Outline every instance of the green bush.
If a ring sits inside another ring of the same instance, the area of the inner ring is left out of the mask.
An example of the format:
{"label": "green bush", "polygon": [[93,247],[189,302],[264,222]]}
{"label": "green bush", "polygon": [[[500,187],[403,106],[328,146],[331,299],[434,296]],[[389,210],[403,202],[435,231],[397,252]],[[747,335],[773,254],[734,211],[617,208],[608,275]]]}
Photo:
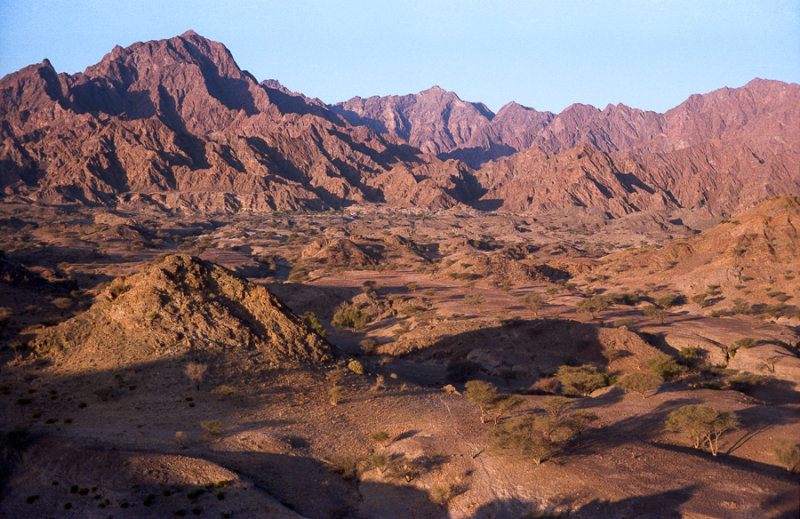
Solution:
{"label": "green bush", "polygon": [[606,375],[598,372],[596,368],[590,365],[574,366],[569,366],[565,365],[560,367],[555,375],[562,387],[563,394],[570,396],[583,396],[588,395],[595,390],[608,385],[608,379]]}
{"label": "green bush", "polygon": [[713,456],[718,454],[718,439],[725,431],[738,428],[738,422],[734,414],[730,412],[717,410],[711,407],[700,405],[686,405],[670,413],[667,418],[666,425],[669,430],[683,433],[688,436],[694,448],[701,449],[703,444],[707,444]]}
{"label": "green bush", "polygon": [[665,309],[683,305],[686,303],[685,297],[680,294],[668,294],[660,297],[655,300],[655,304],[660,307]]}
{"label": "green bush", "polygon": [[524,399],[516,395],[499,395],[495,386],[489,382],[481,380],[470,380],[465,385],[465,389],[464,396],[471,402],[478,405],[481,413],[481,423],[485,423],[491,412],[493,416],[494,423],[497,424],[504,413],[522,404]]}
{"label": "green bush", "polygon": [[631,392],[636,392],[642,395],[652,391],[657,391],[663,381],[661,377],[653,373],[637,372],[624,375],[617,381],[616,385],[626,391]]}
{"label": "green bush", "polygon": [[645,364],[653,373],[665,380],[669,380],[681,372],[681,369],[671,356],[661,353],[647,360]]}
{"label": "green bush", "polygon": [[581,300],[577,305],[577,309],[580,311],[586,312],[591,314],[592,318],[595,318],[598,313],[610,307],[612,304],[611,300],[605,296],[601,295],[595,295],[589,298]]}
{"label": "green bush", "polygon": [[560,405],[546,405],[549,410],[547,415],[534,417],[529,415],[520,417],[510,420],[490,433],[490,449],[520,456],[531,460],[538,465],[554,456],[570,441],[586,429],[591,422],[597,419],[596,415],[583,411],[568,413],[563,405],[565,398],[558,402],[551,398],[551,403]]}
{"label": "green bush", "polygon": [[368,316],[360,310],[360,308],[356,305],[342,306],[334,314],[331,323],[334,327],[343,328],[359,329],[365,327],[369,321]]}
{"label": "green bush", "polygon": [[328,333],[325,331],[315,313],[311,312],[305,312],[301,317],[303,321],[309,328],[315,332],[321,337],[326,338]]}
{"label": "green bush", "polygon": [[788,442],[790,441],[784,439],[776,441],[772,448],[774,454],[778,462],[791,472],[795,472],[800,471],[800,444]]}

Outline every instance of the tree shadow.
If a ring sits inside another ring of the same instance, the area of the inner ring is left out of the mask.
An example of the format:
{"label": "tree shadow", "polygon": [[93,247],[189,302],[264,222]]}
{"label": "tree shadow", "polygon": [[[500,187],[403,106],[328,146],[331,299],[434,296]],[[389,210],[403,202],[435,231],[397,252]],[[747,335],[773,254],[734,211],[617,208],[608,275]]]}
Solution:
{"label": "tree shadow", "polygon": [[[469,364],[475,368],[467,375],[472,378],[482,378],[502,386],[512,387],[529,386],[541,377],[551,375],[560,366],[566,364],[590,364],[602,369],[607,368],[608,360],[602,354],[604,348],[599,339],[599,325],[568,320],[546,318],[535,320],[510,320],[499,326],[488,327],[443,337],[427,348],[404,355],[403,359],[442,365]],[[454,379],[431,381],[438,384],[463,382],[463,375],[459,379],[453,371]]]}
{"label": "tree shadow", "polygon": [[[607,519],[612,518],[661,518],[684,517],[679,510],[680,506],[690,500],[697,489],[693,485],[653,494],[629,497],[615,501],[608,501],[596,499],[574,509],[572,499],[564,499],[556,505],[544,506],[514,498],[496,500],[481,506],[470,519],[516,519],[524,517],[558,517]],[[570,511],[558,512],[565,508]]]}

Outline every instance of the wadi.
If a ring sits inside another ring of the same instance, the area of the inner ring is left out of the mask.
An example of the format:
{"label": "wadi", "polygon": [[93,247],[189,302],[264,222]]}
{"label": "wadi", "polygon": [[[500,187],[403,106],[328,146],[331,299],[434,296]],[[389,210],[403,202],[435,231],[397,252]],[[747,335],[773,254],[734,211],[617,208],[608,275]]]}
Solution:
{"label": "wadi", "polygon": [[800,448],[800,85],[756,78],[743,86],[694,95],[662,114],[617,104],[599,108],[577,103],[556,114],[510,102],[496,112],[436,86],[415,94],[351,99],[331,106],[241,69],[225,46],[190,31],[173,38],[115,48],[80,74],[58,73],[47,59],[0,78],[0,514],[4,517],[147,518],[176,517],[438,518],[797,517]]}

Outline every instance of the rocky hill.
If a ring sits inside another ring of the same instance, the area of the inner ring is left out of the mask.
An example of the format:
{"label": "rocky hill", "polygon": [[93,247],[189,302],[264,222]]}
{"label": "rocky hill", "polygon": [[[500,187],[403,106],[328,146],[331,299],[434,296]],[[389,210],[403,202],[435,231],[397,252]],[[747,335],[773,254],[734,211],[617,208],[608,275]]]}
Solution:
{"label": "rocky hill", "polygon": [[743,87],[696,95],[663,115],[612,104],[602,110],[576,103],[557,115],[510,103],[495,114],[481,103],[470,103],[438,87],[412,95],[359,98],[332,106],[288,90],[275,80],[260,82],[239,67],[225,46],[189,32],[174,38],[118,47],[80,74],[57,73],[46,59],[0,79],[0,196],[4,202],[75,203],[137,209],[145,207],[183,212],[225,213],[282,209],[313,210],[374,203],[431,209],[463,207],[533,213],[557,209],[569,212],[589,210],[608,218],[638,211],[706,208],[716,214],[737,212],[774,195],[800,192],[800,85],[755,79]]}
{"label": "rocky hill", "polygon": [[[674,241],[659,249],[638,249],[609,257],[606,268],[600,269],[620,280],[632,278],[640,279],[651,277],[656,280],[662,279],[666,270],[674,284],[688,290],[703,292],[710,285],[727,293],[737,287],[744,288],[746,283],[765,284],[770,293],[779,294],[795,292],[798,284],[795,273],[800,252],[800,199],[796,196],[783,196],[766,201],[693,237]],[[751,301],[769,300],[759,291],[735,293],[739,296],[747,294]]]}
{"label": "rocky hill", "polygon": [[33,343],[39,352],[50,355],[60,363],[101,368],[114,368],[190,354],[203,358],[224,352],[226,359],[265,365],[295,361],[317,362],[332,360],[332,352],[329,345],[304,325],[302,321],[262,286],[255,285],[219,266],[190,256],[173,255],[132,276],[116,278],[98,297],[90,309],[58,325],[42,330]]}

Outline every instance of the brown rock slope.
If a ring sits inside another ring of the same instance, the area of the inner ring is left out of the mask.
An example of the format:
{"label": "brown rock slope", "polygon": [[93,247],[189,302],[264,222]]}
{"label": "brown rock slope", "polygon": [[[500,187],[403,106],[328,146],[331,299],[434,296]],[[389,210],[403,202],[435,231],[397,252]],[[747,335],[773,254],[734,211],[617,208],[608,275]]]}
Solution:
{"label": "brown rock slope", "polygon": [[786,142],[786,136],[797,143],[796,129],[800,116],[797,101],[800,85],[756,79],[741,88],[722,88],[706,94],[695,94],[680,105],[662,114],[633,108],[621,104],[610,105],[601,110],[591,105],[573,104],[558,114],[537,111],[513,102],[507,104],[495,114],[479,103],[464,102],[455,93],[445,91],[438,87],[405,96],[372,97],[364,99],[357,97],[331,107],[353,124],[366,125],[376,131],[398,137],[425,151],[463,159],[474,167],[484,162],[534,147],[540,148],[549,154],[555,154],[583,144],[608,153],[629,150],[641,150],[649,152],[668,152],[711,141],[729,142],[748,140],[773,141],[772,145]]}
{"label": "brown rock slope", "polygon": [[301,320],[263,287],[255,285],[219,266],[190,256],[173,255],[135,275],[115,279],[98,297],[89,310],[56,326],[43,330],[33,342],[39,352],[51,355],[57,363],[84,369],[90,366],[96,369],[119,367],[141,362],[167,358],[177,358],[188,353],[225,354],[228,359],[244,359],[255,364],[278,364],[289,361],[324,361],[332,359],[332,352],[328,344],[306,327]]}
{"label": "brown rock slope", "polygon": [[188,212],[225,213],[287,209],[311,210],[381,202],[392,206],[446,209],[463,205],[514,212],[593,211],[603,217],[617,217],[636,211],[704,208],[715,214],[735,213],[771,196],[800,192],[800,85],[755,79],[743,87],[696,95],[663,115],[612,104],[604,109],[575,104],[556,115],[509,103],[495,115],[482,104],[462,101],[456,94],[435,87],[418,94],[352,100],[334,107],[292,92],[272,80],[261,83],[239,67],[225,46],[189,32],[174,38],[118,47],[81,74],[58,74],[47,60],[0,78],[0,200],[104,205],[136,210],[147,207]]}
{"label": "brown rock slope", "polygon": [[[385,199],[380,191],[366,185],[370,179],[406,162],[416,164],[436,159],[422,157],[418,151],[380,136],[365,128],[352,128],[323,105],[270,84],[261,85],[248,73],[240,69],[224,45],[210,41],[190,31],[174,38],[116,48],[99,63],[76,75],[57,74],[49,62],[29,66],[0,80],[0,113],[4,114],[0,134],[0,188],[7,197],[49,202],[116,203],[220,212],[243,210],[306,209]],[[427,191],[442,190],[436,182],[430,182]],[[421,172],[413,181],[422,183],[427,177]]]}
{"label": "brown rock slope", "polygon": [[752,281],[760,283],[776,283],[776,287],[786,292],[792,292],[798,281],[795,276],[800,256],[800,196],[783,196],[766,201],[694,237],[675,241],[660,249],[641,249],[612,256],[605,269],[621,280],[629,278],[641,279],[648,276],[642,270],[653,271],[654,276],[663,278],[664,271],[668,271],[672,285],[689,290],[704,290],[708,284],[719,284],[724,288],[737,284]]}

